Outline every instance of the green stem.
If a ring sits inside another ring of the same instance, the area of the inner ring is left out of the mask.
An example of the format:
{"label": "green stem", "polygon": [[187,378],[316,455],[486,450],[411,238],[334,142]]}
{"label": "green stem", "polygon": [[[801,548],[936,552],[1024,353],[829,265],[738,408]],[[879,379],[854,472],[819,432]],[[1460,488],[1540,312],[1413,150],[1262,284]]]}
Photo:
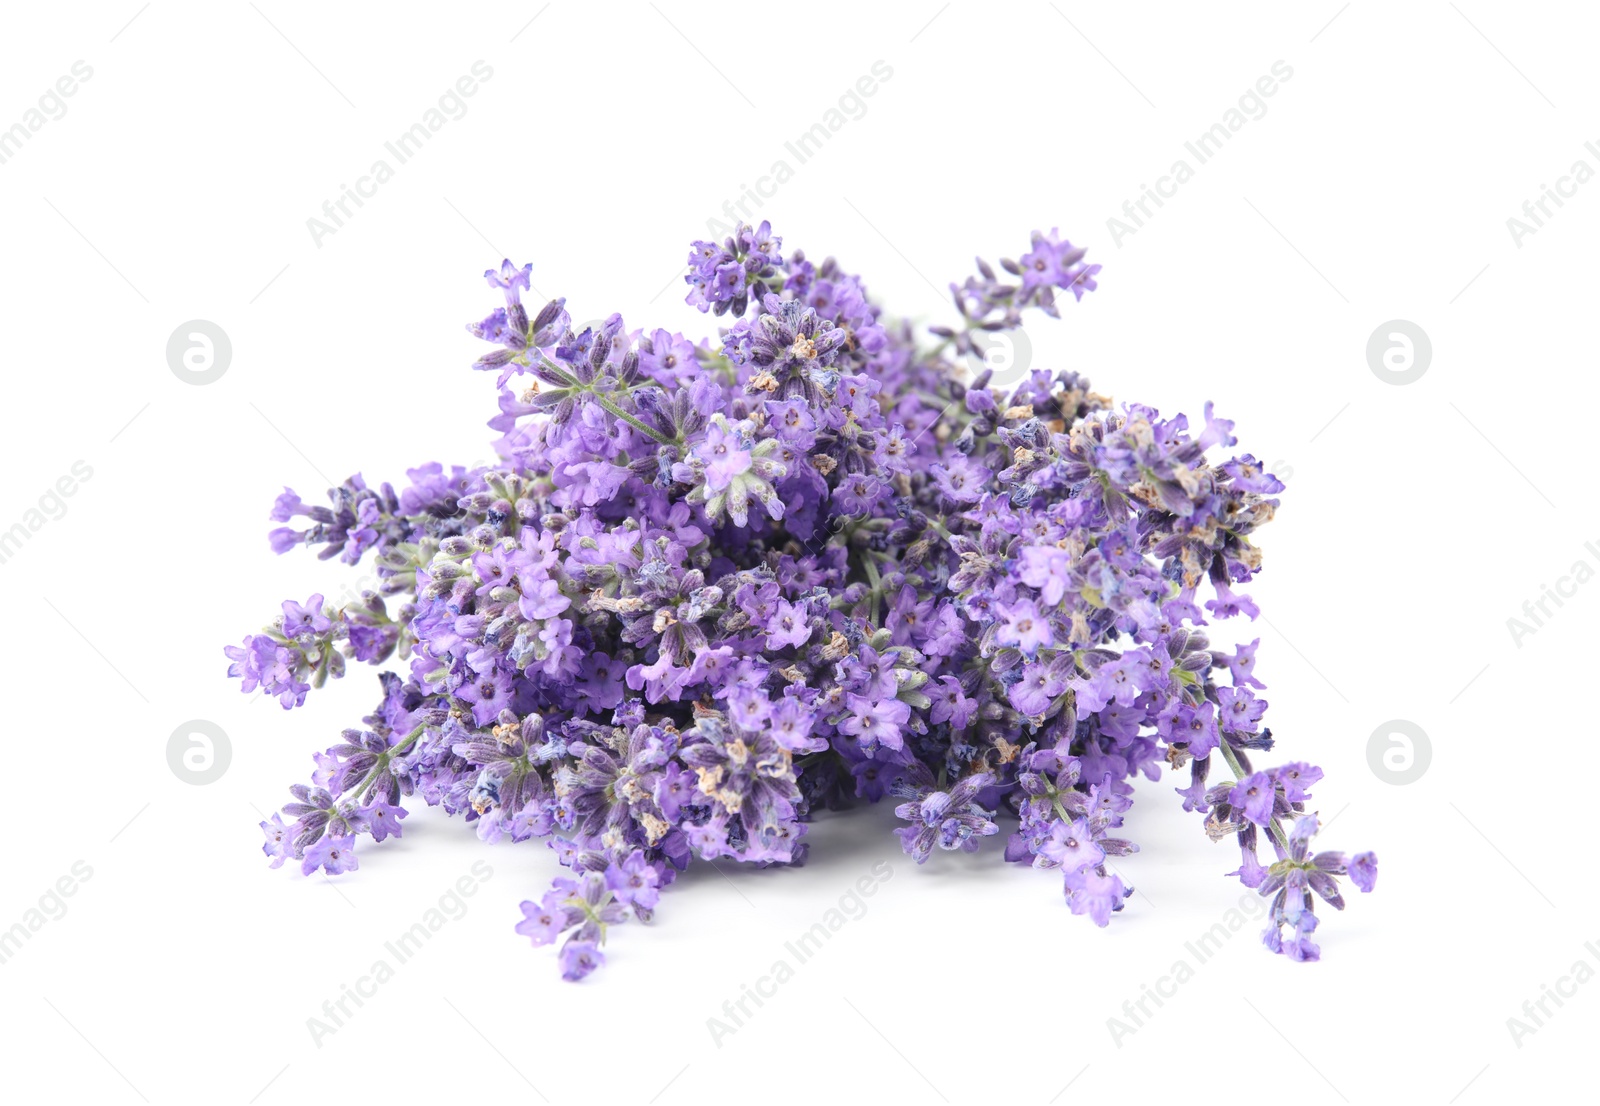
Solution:
{"label": "green stem", "polygon": [[669,439],[634,416],[614,404],[597,392],[589,388],[588,392],[602,408],[622,419],[638,430],[664,445],[676,444],[673,439]]}
{"label": "green stem", "polygon": [[418,726],[402,741],[384,754],[356,787],[347,789],[339,797],[355,794],[359,800],[362,793],[388,764],[389,760],[407,752],[424,730],[425,726]]}
{"label": "green stem", "polygon": [[871,621],[874,626],[878,626],[878,620],[880,593],[880,579],[871,550],[867,550],[864,560],[864,564],[872,590]]}
{"label": "green stem", "polygon": [[633,415],[618,406],[593,388],[592,384],[583,384],[541,353],[540,360],[548,369],[562,379],[564,385],[592,397],[601,407],[663,445],[682,444],[672,439],[668,438]]}

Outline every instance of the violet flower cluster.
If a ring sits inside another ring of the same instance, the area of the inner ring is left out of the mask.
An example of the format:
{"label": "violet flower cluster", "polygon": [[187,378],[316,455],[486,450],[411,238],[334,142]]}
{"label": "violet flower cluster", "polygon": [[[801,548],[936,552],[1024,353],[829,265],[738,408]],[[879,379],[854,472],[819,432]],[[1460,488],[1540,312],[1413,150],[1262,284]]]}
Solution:
{"label": "violet flower cluster", "polygon": [[352,477],[313,507],[287,489],[273,507],[272,546],[374,565],[381,588],[339,607],[314,594],[228,652],[231,676],[293,708],[349,661],[398,662],[373,713],[316,758],[312,774],[263,828],[270,862],[334,874],[358,867],[357,838],[398,836],[417,801],[465,818],[484,841],[547,839],[571,874],[523,905],[517,931],[537,945],[559,944],[563,976],[579,980],[600,964],[610,926],[650,919],[666,886],[697,860],[785,866],[804,861],[808,826],[822,811],[893,797],[902,847],[920,864],[939,851],[997,848],[1007,861],[1058,870],[1069,909],[1104,927],[1132,892],[1107,862],[1137,850],[1122,834],[1138,778],[1188,770],[1181,798],[1212,839],[1234,838],[1241,855],[1234,876],[1272,901],[1265,945],[1297,960],[1317,959],[1315,902],[1343,909],[1338,876],[1369,892],[1377,875],[1374,855],[1311,850],[1318,768],[1301,760],[1256,767],[1274,748],[1252,643],[1220,651],[1206,637],[1207,623],[1259,612],[1241,588],[1261,567],[1254,532],[1273,517],[1283,485],[1251,455],[1233,453],[1232,424],[1207,408],[1198,426],[1137,403],[1115,407],[1076,373],[1032,371],[1002,388],[987,370],[965,381],[962,366],[983,337],[1094,288],[1099,267],[1055,233],[1033,235],[1029,252],[950,287],[959,320],[923,340],[884,314],[856,274],[788,252],[766,224],[691,249],[687,302],[726,321],[714,342],[628,327],[619,315],[577,333],[561,299],[529,311],[530,266],[486,273],[505,303],[468,329],[492,347],[473,367],[496,375],[495,465],[410,469],[403,489]]}

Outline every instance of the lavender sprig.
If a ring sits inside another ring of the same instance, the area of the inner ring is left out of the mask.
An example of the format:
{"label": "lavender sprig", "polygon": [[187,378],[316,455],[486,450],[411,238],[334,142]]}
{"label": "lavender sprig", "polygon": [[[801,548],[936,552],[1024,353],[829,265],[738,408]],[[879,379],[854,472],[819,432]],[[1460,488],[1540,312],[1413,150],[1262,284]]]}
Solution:
{"label": "lavender sprig", "polygon": [[[335,874],[357,867],[356,839],[400,836],[410,798],[463,817],[485,841],[547,839],[572,875],[523,905],[517,932],[539,945],[560,942],[562,975],[580,980],[600,965],[612,926],[653,916],[663,889],[696,860],[791,866],[805,861],[807,826],[822,811],[895,796],[903,849],[921,864],[938,851],[976,851],[1005,828],[1005,860],[1060,872],[1069,909],[1105,926],[1133,892],[1108,863],[1138,850],[1123,836],[1138,778],[1189,768],[1180,796],[1213,840],[1236,839],[1241,882],[1272,900],[1266,947],[1300,961],[1317,959],[1315,899],[1342,910],[1339,876],[1370,892],[1377,876],[1373,853],[1310,852],[1319,768],[1299,760],[1258,771],[1251,758],[1274,748],[1252,642],[1227,652],[1211,645],[1209,622],[1259,614],[1244,587],[1262,566],[1254,533],[1273,517],[1283,485],[1248,454],[1233,454],[1233,426],[1206,406],[1199,426],[1136,403],[1116,408],[1076,373],[1035,371],[1003,390],[987,371],[967,380],[954,360],[978,350],[978,335],[1017,327],[1028,308],[1059,316],[1058,293],[1093,291],[1099,269],[1056,233],[1034,234],[1029,252],[951,287],[961,325],[933,327],[931,348],[874,304],[861,281],[831,258],[816,266],[761,226],[692,247],[688,302],[731,321],[714,344],[628,328],[618,314],[576,333],[560,298],[529,314],[530,267],[506,263],[484,275],[505,301],[469,331],[496,347],[473,366],[499,374],[494,467],[416,467],[403,491],[351,477],[314,508],[286,489],[273,508],[273,549],[305,545],[354,565],[370,555],[379,586],[344,604],[286,602],[273,624],[227,651],[231,675],[293,707],[351,660],[406,665],[382,674],[383,698],[362,724],[315,758],[313,775],[263,828],[270,860]],[[1276,857],[1260,861],[1262,833]]]}

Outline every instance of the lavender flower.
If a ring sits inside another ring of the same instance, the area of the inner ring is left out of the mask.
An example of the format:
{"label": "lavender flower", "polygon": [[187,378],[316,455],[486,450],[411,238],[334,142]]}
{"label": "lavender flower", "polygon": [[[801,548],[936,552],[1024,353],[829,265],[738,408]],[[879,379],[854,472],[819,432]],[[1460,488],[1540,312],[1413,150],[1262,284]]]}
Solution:
{"label": "lavender flower", "polygon": [[561,298],[530,312],[531,267],[504,262],[484,275],[505,301],[467,330],[492,347],[472,367],[496,374],[491,465],[419,464],[400,487],[352,476],[314,506],[286,487],[271,505],[271,546],[369,566],[378,583],[354,599],[289,601],[266,627],[226,650],[230,676],[292,708],[354,661],[385,666],[378,707],[321,753],[282,811],[261,824],[268,863],[335,875],[357,868],[357,840],[397,838],[417,801],[463,818],[486,841],[547,839],[570,874],[522,905],[516,932],[537,945],[558,945],[562,976],[579,981],[601,966],[612,926],[649,921],[678,874],[694,863],[801,864],[815,813],[895,796],[901,846],[921,865],[939,851],[978,851],[1005,826],[1004,860],[1059,872],[1068,909],[1104,927],[1133,891],[1108,865],[1138,848],[1120,834],[1139,779],[1188,770],[1178,794],[1212,840],[1232,839],[1241,856],[1234,876],[1272,902],[1266,946],[1299,961],[1317,959],[1315,901],[1343,909],[1338,876],[1370,892],[1378,874],[1373,853],[1310,852],[1321,768],[1301,759],[1256,769],[1250,760],[1275,748],[1254,642],[1213,647],[1215,624],[1260,613],[1245,589],[1263,564],[1255,532],[1273,517],[1283,485],[1251,455],[1233,453],[1233,425],[1206,405],[1198,422],[1096,394],[1078,373],[1036,370],[1002,389],[986,371],[968,380],[959,363],[1035,309],[1052,316],[1096,287],[1099,267],[1055,231],[1033,234],[1027,251],[950,287],[958,323],[933,327],[931,344],[883,312],[858,275],[789,251],[764,223],[691,248],[687,302],[728,322],[714,341],[628,327],[619,314],[576,333]]}
{"label": "lavender flower", "polygon": [[899,791],[912,800],[896,806],[895,815],[911,824],[895,831],[907,853],[920,864],[928,859],[934,846],[947,850],[977,851],[981,838],[999,833],[999,826],[992,820],[994,812],[979,805],[976,798],[994,785],[994,777],[987,773],[977,773],[962,780],[947,791],[935,789],[933,777],[924,764],[914,761],[905,783],[900,786]]}

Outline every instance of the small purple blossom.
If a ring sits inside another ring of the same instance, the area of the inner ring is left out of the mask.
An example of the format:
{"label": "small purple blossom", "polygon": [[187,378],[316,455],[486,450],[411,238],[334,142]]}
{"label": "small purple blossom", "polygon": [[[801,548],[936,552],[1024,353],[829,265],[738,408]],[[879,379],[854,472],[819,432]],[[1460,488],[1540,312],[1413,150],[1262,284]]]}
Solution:
{"label": "small purple blossom", "polygon": [[518,934],[528,937],[535,946],[554,943],[569,926],[568,910],[561,904],[557,895],[551,894],[539,902],[525,901],[519,905],[525,917],[514,928]]}
{"label": "small purple blossom", "polygon": [[1256,772],[1238,781],[1228,794],[1229,802],[1251,822],[1263,826],[1267,825],[1272,813],[1276,791],[1272,778],[1266,772]]}
{"label": "small purple blossom", "polygon": [[603,964],[606,956],[599,950],[597,943],[591,940],[569,940],[563,947],[560,954],[561,971],[563,979],[576,982],[583,979]]}
{"label": "small purple blossom", "polygon": [[643,850],[636,850],[620,861],[614,861],[605,869],[606,885],[615,894],[617,901],[627,905],[649,909],[654,907],[659,899],[659,875],[656,869],[646,858]]}
{"label": "small purple blossom", "polygon": [[1063,866],[1065,892],[1072,914],[1088,914],[1095,925],[1103,927],[1108,924],[1112,912],[1122,908],[1122,901],[1131,892],[1131,888],[1125,888],[1119,876],[1100,873],[1088,868],[1070,869]]}
{"label": "small purple blossom", "polygon": [[320,868],[330,874],[338,874],[359,868],[359,864],[354,849],[353,837],[328,834],[309,846],[305,851],[302,867],[303,874],[308,875]]}
{"label": "small purple blossom", "polygon": [[1377,876],[1377,859],[1373,852],[1363,852],[1353,857],[1348,863],[1348,873],[1353,883],[1364,893],[1371,892],[1374,888]]}
{"label": "small purple blossom", "polygon": [[875,699],[852,693],[846,696],[847,715],[839,724],[840,731],[857,739],[865,749],[869,749],[880,744],[891,749],[903,748],[901,728],[910,718],[910,707],[899,699]]}

